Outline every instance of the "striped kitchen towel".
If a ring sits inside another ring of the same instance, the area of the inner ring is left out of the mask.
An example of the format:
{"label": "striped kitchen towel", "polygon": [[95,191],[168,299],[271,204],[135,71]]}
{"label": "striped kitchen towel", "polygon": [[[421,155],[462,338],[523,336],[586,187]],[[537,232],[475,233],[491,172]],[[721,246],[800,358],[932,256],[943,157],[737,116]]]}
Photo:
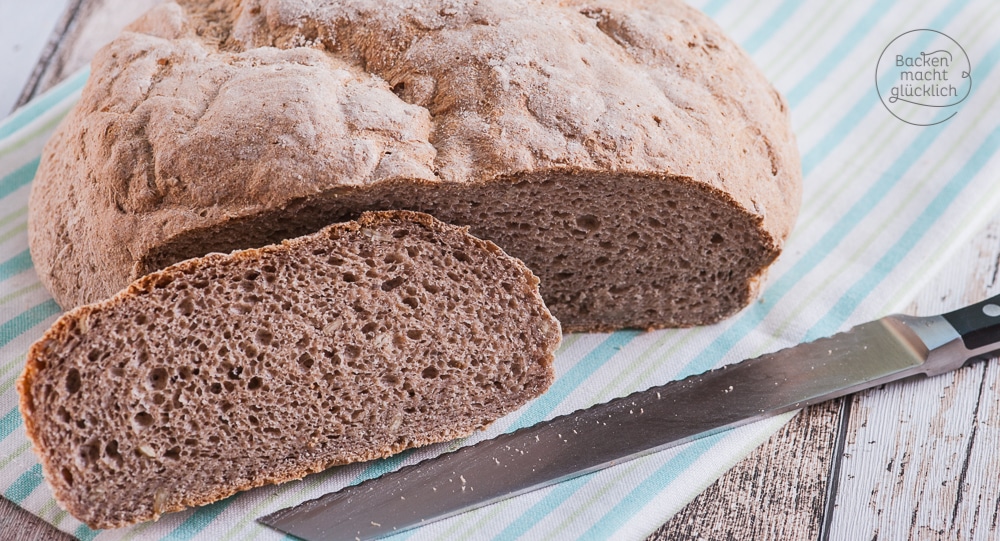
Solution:
{"label": "striped kitchen towel", "polygon": [[[3,495],[58,527],[83,539],[151,539],[182,540],[277,539],[283,536],[254,523],[256,517],[453,448],[654,385],[835,332],[858,322],[902,309],[950,256],[1000,210],[1000,34],[1000,4],[991,0],[804,2],[797,0],[713,0],[697,4],[740,42],[789,100],[805,173],[804,203],[799,221],[758,302],[723,323],[700,329],[567,335],[556,359],[557,381],[545,395],[465,441],[421,449],[382,461],[336,468],[288,484],[255,489],[207,506],[165,516],[160,521],[114,531],[92,532],[56,506],[25,436],[13,387],[28,348],[57,316],[59,309],[39,283],[26,247],[27,196],[43,142],[79,96],[87,74],[79,73],[15,113],[0,126],[0,489]],[[649,456],[408,532],[391,539],[642,539],[780,427],[790,416],[784,415]],[[955,115],[932,126],[913,126],[915,109],[904,103],[885,105],[876,89],[896,74],[875,72],[882,52],[892,42],[914,51],[927,44],[911,34],[909,44],[892,40],[912,29],[932,29],[948,35],[963,47],[971,67],[971,93],[934,121]]]}

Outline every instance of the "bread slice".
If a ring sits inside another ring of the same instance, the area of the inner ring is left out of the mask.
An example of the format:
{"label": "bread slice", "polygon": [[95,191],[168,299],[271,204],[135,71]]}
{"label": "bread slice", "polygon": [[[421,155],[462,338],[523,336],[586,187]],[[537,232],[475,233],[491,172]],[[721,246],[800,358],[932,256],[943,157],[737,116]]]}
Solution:
{"label": "bread slice", "polygon": [[351,0],[182,0],[153,9],[97,55],[80,102],[45,150],[31,196],[29,224],[32,257],[46,286],[64,308],[104,299],[142,275],[188,258],[279,242],[374,209],[420,210],[492,241],[537,272],[546,303],[568,331],[687,326],[714,322],[746,305],[755,296],[764,271],[777,256],[795,220],[802,192],[799,159],[785,102],[748,57],[714,22],[679,0]]}
{"label": "bread slice", "polygon": [[315,234],[268,247],[189,260],[144,277],[110,300],[76,309],[60,318],[32,348],[18,386],[26,429],[57,499],[70,513],[94,528],[118,527],[216,500],[249,488],[296,479],[331,466],[380,458],[410,448],[469,435],[542,393],[553,380],[552,360],[561,329],[538,296],[538,280],[521,262],[461,229],[416,212],[364,213],[358,221],[331,226]]}

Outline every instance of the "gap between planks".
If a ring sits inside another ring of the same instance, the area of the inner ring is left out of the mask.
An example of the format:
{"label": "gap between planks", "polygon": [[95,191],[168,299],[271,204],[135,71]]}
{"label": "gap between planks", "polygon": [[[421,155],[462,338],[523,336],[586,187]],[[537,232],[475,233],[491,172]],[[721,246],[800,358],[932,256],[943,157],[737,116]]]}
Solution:
{"label": "gap between planks", "polygon": [[[1000,364],[994,359],[934,378],[919,379],[860,393],[855,398],[843,454],[839,485],[831,522],[831,540],[926,539],[999,539],[998,512],[1000,505],[1000,455],[996,451],[1000,446]],[[961,251],[940,281],[917,297],[909,312],[924,315],[947,312],[1000,293],[997,277],[1000,264],[1000,220],[994,220],[974,243]]]}
{"label": "gap between planks", "polygon": [[[1000,515],[1000,455],[994,451],[1000,447],[1000,364],[994,360],[937,377],[894,384],[845,397],[844,418],[836,401],[806,409],[767,442],[722,477],[650,537],[648,541],[699,539],[709,541],[766,539],[854,541],[858,540],[999,539]],[[923,316],[946,312],[1000,293],[1000,218],[996,219],[956,256],[941,275],[904,312]]]}

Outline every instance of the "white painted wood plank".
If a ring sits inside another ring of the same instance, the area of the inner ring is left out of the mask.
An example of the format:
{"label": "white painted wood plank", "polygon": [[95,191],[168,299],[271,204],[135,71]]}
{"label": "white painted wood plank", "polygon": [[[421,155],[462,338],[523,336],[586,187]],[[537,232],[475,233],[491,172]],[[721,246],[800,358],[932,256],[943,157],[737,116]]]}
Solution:
{"label": "white painted wood plank", "polygon": [[52,32],[70,0],[0,0],[0,118],[5,117],[15,104],[38,61],[39,56],[47,43]]}
{"label": "white painted wood plank", "polygon": [[646,541],[705,540],[813,540],[819,538],[829,469],[841,409],[839,401],[831,401],[805,409],[765,443],[723,476],[654,533]]}
{"label": "white painted wood plank", "polygon": [[117,36],[123,28],[150,9],[165,0],[84,0],[74,22],[40,81],[39,90],[45,90],[88,64],[98,50]]}
{"label": "white painted wood plank", "polygon": [[[855,400],[843,456],[829,538],[837,540],[910,539],[999,539],[997,511],[1000,503],[1000,452],[1000,363],[995,360],[935,378],[917,380],[859,394]],[[975,243],[962,251],[937,282],[917,298],[911,312],[926,315],[948,311],[1000,292],[997,275],[1000,258],[1000,221],[994,221]]]}

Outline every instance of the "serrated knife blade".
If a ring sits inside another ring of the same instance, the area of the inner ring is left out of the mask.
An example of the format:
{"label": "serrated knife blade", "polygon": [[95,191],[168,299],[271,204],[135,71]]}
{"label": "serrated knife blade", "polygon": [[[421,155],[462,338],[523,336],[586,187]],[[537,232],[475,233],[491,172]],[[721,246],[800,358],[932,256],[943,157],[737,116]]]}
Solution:
{"label": "serrated knife blade", "polygon": [[859,325],[846,332],[782,350],[640,392],[477,443],[260,518],[265,525],[309,541],[368,540],[403,531],[744,424],[890,382],[918,375],[934,376],[987,357],[1000,350],[1000,295],[991,299],[941,316],[919,317],[896,315]]}

